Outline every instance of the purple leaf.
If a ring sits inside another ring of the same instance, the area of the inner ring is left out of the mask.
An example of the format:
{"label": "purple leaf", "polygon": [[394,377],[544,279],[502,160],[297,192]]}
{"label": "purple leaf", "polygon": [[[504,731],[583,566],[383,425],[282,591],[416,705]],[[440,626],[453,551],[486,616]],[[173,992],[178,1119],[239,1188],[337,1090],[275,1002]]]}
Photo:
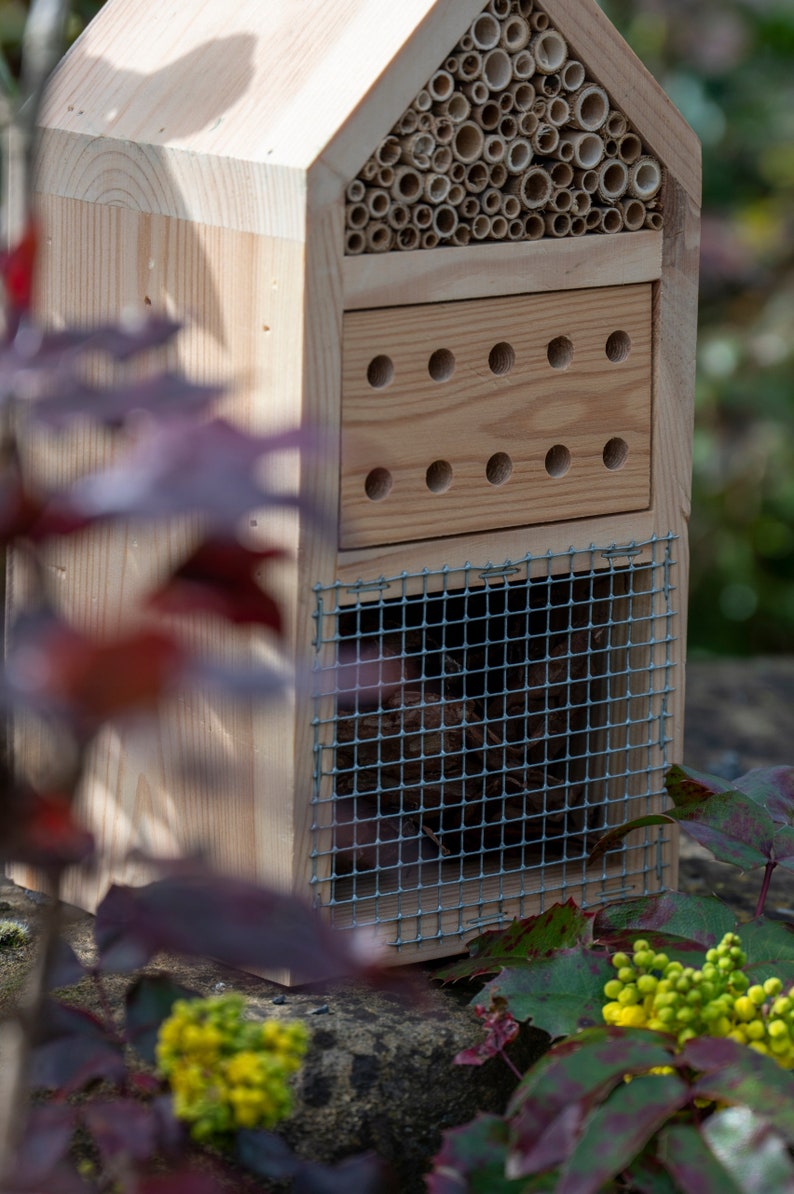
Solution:
{"label": "purple leaf", "polygon": [[268,890],[247,881],[207,874],[183,874],[138,887],[113,886],[97,910],[95,933],[103,970],[130,971],[142,966],[160,949],[193,956],[211,956],[226,965],[259,969],[290,968],[303,983],[345,973],[373,977],[378,973],[375,944],[353,933],[334,933],[306,903],[289,894]]}
{"label": "purple leaf", "polygon": [[667,1128],[660,1138],[659,1153],[660,1160],[675,1181],[677,1190],[682,1194],[742,1194],[741,1188],[735,1183],[729,1171],[725,1169],[712,1152],[696,1127],[690,1124],[674,1124]]}
{"label": "purple leaf", "polygon": [[14,1190],[50,1191],[50,1178],[68,1154],[76,1121],[76,1110],[70,1106],[62,1103],[52,1105],[34,1106],[29,1114],[22,1139],[13,1164]]}
{"label": "purple leaf", "polygon": [[790,1071],[782,1069],[772,1057],[766,1056],[728,1039],[696,1038],[687,1043],[682,1052],[682,1060],[701,1074],[692,1090],[694,1096],[726,1103],[741,1104],[766,1119],[791,1142],[794,1142],[794,1077]]}
{"label": "purple leaf", "polygon": [[521,967],[508,967],[483,989],[492,1001],[502,1000],[516,1020],[529,1021],[553,1037],[563,1036],[583,1028],[602,1024],[603,986],[614,974],[606,955],[580,945],[571,949],[560,950],[548,957],[537,959]]}
{"label": "purple leaf", "polygon": [[594,915],[579,908],[570,898],[566,903],[556,904],[540,915],[522,920],[514,920],[506,929],[489,931],[469,942],[470,957],[440,971],[438,977],[447,982],[465,978],[473,978],[534,959],[550,955],[558,950],[575,946],[579,944],[586,945],[592,941]]}
{"label": "purple leaf", "polygon": [[244,1130],[238,1132],[236,1150],[238,1159],[247,1169],[260,1176],[277,1180],[292,1179],[292,1194],[352,1194],[385,1194],[390,1188],[383,1161],[372,1154],[364,1154],[350,1158],[332,1167],[304,1160],[295,1154],[281,1138],[270,1132]]}
{"label": "purple leaf", "polygon": [[607,1100],[589,1115],[573,1151],[564,1163],[556,1194],[595,1194],[631,1163],[663,1125],[689,1101],[690,1091],[677,1075],[647,1075],[634,1078],[632,1082],[618,1085]]}
{"label": "purple leaf", "polygon": [[146,315],[129,317],[114,324],[105,324],[82,328],[77,327],[60,330],[46,330],[36,325],[27,325],[16,335],[13,347],[17,360],[29,366],[56,368],[65,364],[65,359],[91,352],[103,353],[119,361],[127,360],[139,353],[161,348],[171,341],[181,329],[181,325],[168,317],[154,313]]}
{"label": "purple leaf", "polygon": [[794,768],[786,766],[753,769],[735,781],[734,786],[764,808],[770,815],[776,824],[794,825]]}
{"label": "purple leaf", "polygon": [[87,971],[80,961],[69,943],[60,937],[56,942],[49,960],[49,965],[47,975],[48,986],[50,990],[75,984],[85,977]]}
{"label": "purple leaf", "polygon": [[228,1194],[229,1186],[226,1181],[194,1169],[180,1169],[166,1174],[146,1176],[136,1180],[135,1194]]}
{"label": "purple leaf", "polygon": [[526,1186],[526,1182],[508,1179],[505,1172],[508,1140],[508,1126],[500,1116],[479,1114],[471,1123],[445,1132],[441,1149],[434,1159],[432,1172],[426,1178],[428,1194],[460,1194],[465,1191],[469,1194],[519,1194]]}
{"label": "purple leaf", "polygon": [[105,1161],[112,1164],[120,1159],[141,1163],[149,1160],[158,1148],[157,1121],[149,1107],[133,1099],[118,1099],[101,1102],[88,1102],[83,1111],[83,1120]]}
{"label": "purple leaf", "polygon": [[119,1082],[124,1079],[125,1071],[122,1046],[108,1032],[100,1020],[89,1012],[52,1001],[46,1004],[41,1020],[42,1038],[32,1052],[30,1082],[33,1088],[59,1089],[64,1095],[80,1090],[99,1079],[111,1082]]}
{"label": "purple leaf", "polygon": [[167,974],[141,975],[128,989],[125,997],[126,1009],[125,1027],[128,1041],[144,1059],[154,1064],[157,1038],[161,1023],[170,1016],[173,1005],[178,999],[197,998],[197,993],[177,983]]}
{"label": "purple leaf", "polygon": [[518,1035],[519,1026],[510,1012],[505,1009],[502,1001],[494,1000],[495,1005],[489,1012],[483,1005],[476,1005],[475,1010],[486,1031],[485,1040],[470,1048],[459,1052],[453,1059],[453,1064],[478,1066],[502,1053],[505,1047]]}
{"label": "purple leaf", "polygon": [[702,801],[713,795],[733,790],[737,785],[712,775],[678,765],[673,765],[665,777],[665,788],[675,807],[685,807]]}
{"label": "purple leaf", "polygon": [[767,1121],[759,1117],[747,1107],[727,1107],[712,1114],[703,1125],[702,1133],[711,1150],[739,1183],[744,1194],[794,1194],[794,1163],[784,1140]]}
{"label": "purple leaf", "polygon": [[647,1073],[651,1068],[673,1064],[674,1040],[649,1030],[604,1027],[585,1031],[551,1048],[527,1074],[513,1095],[508,1110],[511,1126],[508,1174],[518,1177],[543,1171],[561,1163],[570,1155],[591,1107],[601,1100],[629,1074]]}
{"label": "purple leaf", "polygon": [[100,425],[116,429],[132,416],[143,413],[161,419],[202,414],[223,394],[224,386],[195,384],[179,374],[164,372],[150,377],[105,388],[93,387],[79,377],[54,378],[51,384],[52,391],[34,402],[31,413],[40,423],[53,428],[62,428],[80,419],[88,419]]}
{"label": "purple leaf", "polygon": [[794,984],[794,928],[786,923],[760,917],[737,927],[737,932],[747,956],[747,963],[744,968],[751,982],[761,982],[770,977],[779,977],[786,986]]}
{"label": "purple leaf", "polygon": [[[694,896],[679,892],[665,892],[608,905],[597,912],[593,927],[596,939],[609,938],[610,948],[621,948],[628,937],[651,934],[662,934],[666,938],[683,938],[705,948],[715,945],[726,933],[735,929],[735,916],[729,908],[713,897]],[[614,942],[615,937],[621,941],[619,946]]]}

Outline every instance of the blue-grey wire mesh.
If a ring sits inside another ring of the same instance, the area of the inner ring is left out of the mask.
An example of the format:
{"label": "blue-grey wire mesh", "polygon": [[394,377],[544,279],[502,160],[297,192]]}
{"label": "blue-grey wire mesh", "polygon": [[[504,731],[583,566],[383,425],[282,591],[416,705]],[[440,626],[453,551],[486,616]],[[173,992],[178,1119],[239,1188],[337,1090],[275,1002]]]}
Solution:
{"label": "blue-grey wire mesh", "polygon": [[384,937],[396,946],[458,936],[513,915],[526,915],[570,895],[587,904],[583,885],[602,878],[598,899],[657,890],[664,885],[665,855],[656,829],[589,869],[586,856],[606,826],[660,808],[669,739],[669,697],[674,688],[675,590],[674,536],[634,544],[529,556],[500,565],[429,569],[351,585],[316,586],[316,688],[313,856],[315,898],[339,925],[389,925]]}

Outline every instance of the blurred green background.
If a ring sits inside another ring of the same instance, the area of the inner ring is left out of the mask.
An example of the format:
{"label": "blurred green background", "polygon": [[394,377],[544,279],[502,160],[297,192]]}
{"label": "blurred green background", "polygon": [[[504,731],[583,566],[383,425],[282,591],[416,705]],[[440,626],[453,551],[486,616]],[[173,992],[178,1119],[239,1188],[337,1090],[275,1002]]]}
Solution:
{"label": "blurred green background", "polygon": [[[704,210],[694,480],[689,654],[794,654],[794,0],[600,0],[603,7],[703,140]],[[0,0],[0,72],[13,79],[26,7],[25,0]],[[69,34],[73,38],[101,5],[101,0],[73,0]]]}

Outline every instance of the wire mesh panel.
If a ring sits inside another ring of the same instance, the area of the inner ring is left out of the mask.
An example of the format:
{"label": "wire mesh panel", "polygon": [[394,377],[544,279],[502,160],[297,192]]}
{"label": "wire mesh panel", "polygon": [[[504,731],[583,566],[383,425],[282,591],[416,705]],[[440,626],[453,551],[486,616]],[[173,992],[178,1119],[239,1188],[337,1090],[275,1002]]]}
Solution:
{"label": "wire mesh panel", "polygon": [[599,867],[586,868],[587,853],[607,826],[659,808],[669,739],[668,699],[675,682],[671,648],[675,635],[673,536],[630,545],[523,558],[500,566],[427,569],[354,586],[318,586],[313,855],[315,896],[337,925],[380,925],[383,938],[396,947],[442,942],[571,896],[586,904],[663,887],[665,854],[655,829],[642,844],[610,853]]}

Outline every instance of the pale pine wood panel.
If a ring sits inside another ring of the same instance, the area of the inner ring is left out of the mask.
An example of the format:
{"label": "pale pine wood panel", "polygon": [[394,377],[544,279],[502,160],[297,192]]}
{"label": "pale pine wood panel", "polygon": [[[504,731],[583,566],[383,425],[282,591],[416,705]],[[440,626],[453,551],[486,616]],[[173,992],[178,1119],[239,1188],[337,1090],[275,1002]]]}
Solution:
{"label": "pale pine wood panel", "polygon": [[[647,285],[348,314],[345,321],[342,438],[341,547],[348,548],[559,520],[647,507],[650,495],[651,347],[651,293]],[[605,349],[612,335],[625,337],[625,359],[610,360]],[[620,460],[604,460],[607,444],[620,449]],[[548,458],[553,452],[569,454],[567,464]],[[381,386],[390,369],[394,376]]]}

